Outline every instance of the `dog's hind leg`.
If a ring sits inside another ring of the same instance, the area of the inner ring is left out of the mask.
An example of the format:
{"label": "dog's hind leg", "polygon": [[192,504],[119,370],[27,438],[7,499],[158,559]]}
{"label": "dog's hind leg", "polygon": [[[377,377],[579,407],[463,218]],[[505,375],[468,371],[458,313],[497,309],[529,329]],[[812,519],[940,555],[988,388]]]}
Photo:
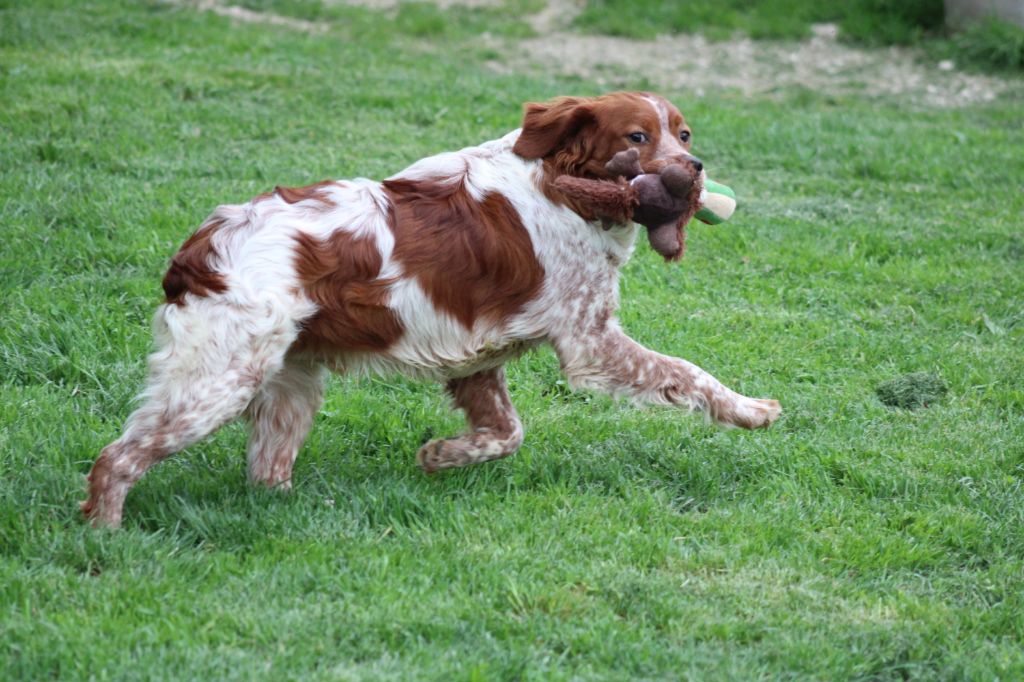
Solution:
{"label": "dog's hind leg", "polygon": [[500,367],[449,381],[446,388],[453,398],[455,406],[464,410],[470,427],[470,433],[454,438],[433,440],[424,445],[417,454],[417,461],[425,472],[430,473],[443,469],[464,466],[505,457],[515,452],[522,443],[524,435],[522,426],[508,393],[504,370]]}
{"label": "dog's hind leg", "polygon": [[313,420],[322,403],[325,371],[319,364],[289,357],[280,371],[265,381],[245,411],[251,423],[251,430],[248,448],[248,477],[251,482],[284,489],[291,488],[291,474],[294,460],[312,425]]}
{"label": "dog's hind leg", "polygon": [[119,527],[126,494],[152,465],[199,440],[242,413],[264,381],[280,369],[287,349],[296,335],[295,324],[272,305],[247,307],[236,304],[197,299],[184,305],[166,304],[158,310],[155,323],[158,350],[150,356],[149,379],[141,398],[142,404],[128,419],[122,436],[102,450],[89,475],[89,495],[81,509],[94,525]]}

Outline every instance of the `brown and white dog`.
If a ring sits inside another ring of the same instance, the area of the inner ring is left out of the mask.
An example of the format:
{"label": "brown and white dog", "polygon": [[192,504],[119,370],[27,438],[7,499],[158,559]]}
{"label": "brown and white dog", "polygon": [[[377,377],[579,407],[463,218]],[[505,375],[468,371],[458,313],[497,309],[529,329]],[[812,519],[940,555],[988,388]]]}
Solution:
{"label": "brown and white dog", "polygon": [[328,181],[297,189],[281,187],[246,204],[219,206],[174,256],[163,283],[167,301],[155,313],[156,352],[150,356],[149,378],[138,409],[129,417],[122,436],[104,448],[89,474],[89,498],[81,507],[96,525],[118,526],[127,492],[150,467],[244,413],[252,425],[247,454],[249,480],[269,486],[289,488],[293,463],[321,404],[325,371],[399,373],[442,381],[470,424],[465,435],[428,442],[419,451],[417,461],[427,473],[510,456],[523,442],[523,429],[507,392],[503,363],[540,343],[552,344],[571,383],[647,402],[703,411],[721,424],[753,428],[768,426],[780,413],[778,402],[740,396],[692,363],[647,350],[624,334],[616,319],[618,270],[632,254],[639,227],[631,223],[608,227],[560,195],[552,182],[561,174],[604,179],[606,163],[620,150],[637,147],[644,172],[656,172],[669,163],[700,163],[688,154],[691,131],[676,107],[655,94],[621,92],[594,98],[565,98],[527,106],[522,128],[485,144],[424,159],[387,180]]}

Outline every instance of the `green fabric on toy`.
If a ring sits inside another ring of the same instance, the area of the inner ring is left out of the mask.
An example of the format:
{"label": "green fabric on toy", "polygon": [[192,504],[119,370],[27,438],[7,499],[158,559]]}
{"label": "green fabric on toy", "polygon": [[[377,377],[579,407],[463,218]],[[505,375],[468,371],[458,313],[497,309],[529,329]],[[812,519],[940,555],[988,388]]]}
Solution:
{"label": "green fabric on toy", "polygon": [[718,224],[728,219],[735,208],[735,199],[731,189],[707,179],[690,164],[669,164],[659,173],[642,173],[637,149],[629,149],[615,155],[604,168],[618,180],[595,180],[562,175],[553,183],[564,195],[578,202],[604,220],[615,224],[631,220],[648,228],[648,237],[652,247],[667,260],[678,260],[685,252],[685,225],[693,216],[709,224]]}
{"label": "green fabric on toy", "polygon": [[732,189],[727,186],[705,177],[704,182],[705,197],[701,208],[695,213],[694,217],[707,224],[716,225],[727,221],[732,215],[736,207],[735,195]]}

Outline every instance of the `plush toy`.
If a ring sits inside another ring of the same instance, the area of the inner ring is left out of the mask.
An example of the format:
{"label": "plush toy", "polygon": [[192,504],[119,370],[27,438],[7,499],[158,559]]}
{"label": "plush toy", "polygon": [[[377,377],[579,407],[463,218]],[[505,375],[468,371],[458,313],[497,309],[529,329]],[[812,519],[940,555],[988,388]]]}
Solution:
{"label": "plush toy", "polygon": [[728,219],[735,208],[735,199],[731,189],[707,179],[689,165],[671,164],[658,173],[645,174],[640,166],[638,150],[630,149],[617,154],[606,165],[606,169],[619,180],[593,180],[563,175],[555,180],[555,186],[568,197],[574,199],[607,222],[619,223],[631,220],[647,227],[650,245],[667,260],[679,260],[685,251],[685,225],[693,216],[709,224],[718,224]]}

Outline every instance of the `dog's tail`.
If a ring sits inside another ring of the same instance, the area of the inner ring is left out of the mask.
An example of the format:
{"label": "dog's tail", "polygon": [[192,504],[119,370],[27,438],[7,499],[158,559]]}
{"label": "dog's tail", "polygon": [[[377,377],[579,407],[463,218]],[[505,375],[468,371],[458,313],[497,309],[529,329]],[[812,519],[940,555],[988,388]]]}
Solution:
{"label": "dog's tail", "polygon": [[172,259],[170,266],[162,282],[167,304],[182,304],[186,293],[202,296],[226,291],[227,285],[224,276],[213,268],[212,262],[217,256],[212,238],[225,224],[225,219],[215,215],[210,218],[189,237]]}

